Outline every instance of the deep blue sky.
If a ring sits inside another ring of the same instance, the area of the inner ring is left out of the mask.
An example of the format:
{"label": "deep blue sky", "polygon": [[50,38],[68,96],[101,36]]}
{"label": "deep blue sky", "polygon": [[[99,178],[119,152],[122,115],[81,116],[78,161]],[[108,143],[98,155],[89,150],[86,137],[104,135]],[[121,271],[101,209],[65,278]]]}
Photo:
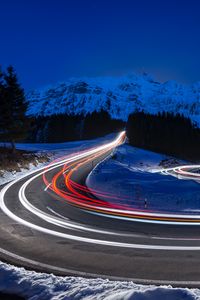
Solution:
{"label": "deep blue sky", "polygon": [[144,71],[153,73],[160,80],[174,79],[184,83],[189,83],[200,80],[200,1],[189,0],[187,1],[141,0],[6,0],[0,0],[0,64],[5,68],[8,64],[13,64],[19,75],[21,83],[26,89],[38,87],[67,79],[71,77],[86,76],[119,75],[133,71],[140,72]]}

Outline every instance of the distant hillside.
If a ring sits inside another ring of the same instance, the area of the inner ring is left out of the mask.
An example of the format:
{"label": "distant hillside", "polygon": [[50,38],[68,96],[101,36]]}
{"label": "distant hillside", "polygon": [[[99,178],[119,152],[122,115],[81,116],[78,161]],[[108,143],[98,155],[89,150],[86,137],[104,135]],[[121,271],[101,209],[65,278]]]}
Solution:
{"label": "distant hillside", "polygon": [[46,117],[58,114],[71,115],[85,115],[103,110],[108,112],[111,118],[126,121],[130,113],[142,110],[149,113],[154,114],[160,111],[164,111],[183,114],[184,116],[188,117],[200,127],[200,82],[187,86],[178,83],[174,81],[169,81],[164,83],[160,83],[154,80],[151,76],[146,74],[140,75],[132,74],[132,75],[121,77],[83,78],[75,79],[39,90],[32,91],[27,94],[28,104],[28,108],[27,115],[37,117]]}

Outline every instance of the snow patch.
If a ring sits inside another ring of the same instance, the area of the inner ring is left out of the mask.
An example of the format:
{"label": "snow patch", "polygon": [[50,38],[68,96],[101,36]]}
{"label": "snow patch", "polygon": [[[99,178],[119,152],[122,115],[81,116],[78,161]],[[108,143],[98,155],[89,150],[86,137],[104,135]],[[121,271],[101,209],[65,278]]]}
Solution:
{"label": "snow patch", "polygon": [[124,281],[112,281],[104,279],[89,279],[78,277],[62,277],[51,274],[39,273],[32,271],[28,271],[23,268],[14,267],[14,266],[0,262],[0,291],[7,293],[11,292],[24,297],[29,300],[95,300],[161,300],[196,300],[200,299],[200,290],[196,289],[191,289],[173,288],[169,286],[158,287],[154,286],[146,286]]}
{"label": "snow patch", "polygon": [[46,162],[44,163],[39,163],[36,165],[35,165],[31,163],[28,168],[21,168],[19,172],[15,171],[12,171],[12,172],[0,170],[1,175],[0,176],[0,186],[8,182],[19,178],[24,176],[26,174],[46,165],[48,163]]}
{"label": "snow patch", "polygon": [[166,288],[162,287],[164,288],[156,288],[148,289],[144,291],[130,291],[122,292],[117,295],[114,295],[106,297],[105,300],[161,300],[159,299],[166,300],[192,300],[197,299],[195,295],[188,290],[186,289],[178,289]]}

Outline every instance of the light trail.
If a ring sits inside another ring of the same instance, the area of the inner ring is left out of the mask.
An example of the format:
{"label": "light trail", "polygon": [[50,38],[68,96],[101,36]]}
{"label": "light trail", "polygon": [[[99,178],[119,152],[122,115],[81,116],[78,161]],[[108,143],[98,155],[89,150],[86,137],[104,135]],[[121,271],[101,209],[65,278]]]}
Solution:
{"label": "light trail", "polygon": [[[47,223],[59,228],[55,230],[34,223],[22,218],[11,210],[6,204],[6,195],[12,187],[22,179],[15,180],[7,185],[1,190],[0,197],[0,206],[3,212],[10,218],[23,225],[41,232],[47,234],[71,240],[95,244],[119,247],[141,249],[168,250],[200,250],[200,246],[162,245],[130,243],[109,240],[106,238],[93,238],[77,235],[78,231],[110,236],[122,236],[127,234],[120,233],[110,230],[104,230],[74,222],[54,210],[50,206],[46,207],[52,214],[42,210],[32,204],[26,195],[27,188],[37,179],[42,177],[46,185],[45,191],[50,190],[72,205],[90,213],[117,219],[147,223],[155,223],[175,225],[200,225],[200,215],[192,214],[188,215],[182,214],[166,214],[145,210],[137,210],[128,206],[127,204],[123,204],[123,199],[111,193],[104,193],[90,189],[74,181],[73,177],[83,168],[93,161],[102,157],[109,156],[112,150],[123,143],[125,139],[125,132],[121,132],[114,141],[101,146],[86,150],[63,158],[52,163],[48,166],[32,172],[23,177],[23,183],[19,189],[18,198],[23,207],[30,213],[41,219]],[[200,178],[200,174],[189,171],[200,167],[200,166],[182,166],[179,167],[160,170],[166,174],[179,175],[188,177],[193,179]],[[98,199],[92,195],[92,192],[105,197],[105,201]],[[76,234],[69,234],[59,230],[76,230]],[[65,188],[59,188],[59,181],[66,184]],[[52,173],[54,174],[50,181],[46,178]],[[58,172],[54,172],[58,169]]]}
{"label": "light trail", "polygon": [[[151,211],[147,208],[143,210],[137,210],[127,201],[131,200],[126,196],[115,195],[114,191],[104,192],[99,189],[89,189],[85,184],[85,179],[94,166],[99,164],[110,156],[114,148],[122,144],[125,139],[125,133],[121,132],[112,142],[96,147],[72,154],[50,163],[47,167],[43,167],[7,184],[0,192],[1,223],[1,232],[2,244],[4,249],[0,248],[1,257],[12,263],[31,268],[41,272],[52,272],[59,275],[71,275],[101,277],[116,279],[126,276],[123,280],[134,280],[140,283],[151,283],[184,284],[199,285],[199,267],[200,241],[198,228],[171,226],[161,226],[157,224],[178,225],[200,225],[200,214],[164,214],[160,212]],[[186,166],[177,168],[178,176],[185,176],[191,178],[196,177],[195,168]],[[175,171],[169,170],[163,174],[175,176]],[[180,266],[185,265],[187,266],[180,275]],[[139,268],[142,264],[146,268]]]}
{"label": "light trail", "polygon": [[169,168],[164,168],[160,170],[154,170],[154,173],[161,173],[164,175],[169,175],[177,177],[180,179],[188,179],[198,181],[196,182],[200,181],[200,173],[191,172],[191,170],[195,170],[199,171],[200,169],[200,165],[196,164],[198,165],[185,165]]}

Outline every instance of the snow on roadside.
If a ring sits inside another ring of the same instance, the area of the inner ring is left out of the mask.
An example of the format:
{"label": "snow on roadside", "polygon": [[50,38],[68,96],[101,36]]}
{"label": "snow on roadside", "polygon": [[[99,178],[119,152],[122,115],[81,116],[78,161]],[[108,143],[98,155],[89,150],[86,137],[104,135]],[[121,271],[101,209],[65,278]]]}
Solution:
{"label": "snow on roadside", "polygon": [[41,167],[42,167],[48,163],[46,162],[44,163],[39,163],[36,165],[35,165],[31,163],[28,168],[22,168],[21,167],[20,172],[14,171],[11,172],[7,171],[3,172],[3,173],[0,177],[0,186],[7,183],[8,182],[19,178],[30,172],[31,172]]}
{"label": "snow on roadside", "polygon": [[193,212],[200,208],[198,206],[199,201],[200,185],[192,180],[180,180],[173,176],[164,176],[158,171],[166,167],[184,164],[187,163],[165,155],[129,146],[128,144],[124,144],[115,150],[111,159],[105,159],[104,162],[100,162],[89,174],[86,181],[86,185],[91,189],[93,194],[95,194],[95,190],[102,193],[95,195],[103,200],[106,200],[104,193],[111,193],[118,197],[113,197],[113,203],[130,205],[129,207],[140,209],[146,209],[167,212],[182,212],[186,213]]}
{"label": "snow on roadside", "polygon": [[[74,152],[78,152],[95,145],[100,145],[113,139],[114,135],[115,134],[111,134],[104,137],[96,139],[90,140],[77,141],[61,143],[16,143],[16,149],[21,150],[32,151],[42,155],[44,152],[48,156],[51,161],[60,157],[72,154]],[[50,162],[46,162],[42,163],[38,163],[37,165],[30,163],[28,169],[21,168],[20,172],[14,171],[11,172],[0,170],[0,186],[8,182],[19,178],[35,170],[48,164]],[[9,146],[9,144],[4,143],[0,143],[0,146]]]}
{"label": "snow on roadside", "polygon": [[124,144],[115,150],[111,158],[99,163],[90,173],[87,178],[86,183],[89,188],[100,190],[104,192],[114,192],[114,193],[120,189],[122,192],[124,188],[125,194],[127,193],[127,189],[126,185],[130,180],[134,173],[151,173],[155,170],[161,169],[161,162],[170,158],[165,155],[160,154],[130,146],[128,144]]}
{"label": "snow on roadside", "polygon": [[124,281],[110,281],[107,279],[89,279],[78,277],[64,277],[56,276],[51,274],[39,273],[32,271],[28,271],[23,268],[16,267],[0,262],[0,292],[11,292],[24,297],[29,300],[104,300],[164,300],[196,300],[200,299],[200,290],[194,289],[173,288],[170,286],[157,287],[152,285],[146,286]]}

